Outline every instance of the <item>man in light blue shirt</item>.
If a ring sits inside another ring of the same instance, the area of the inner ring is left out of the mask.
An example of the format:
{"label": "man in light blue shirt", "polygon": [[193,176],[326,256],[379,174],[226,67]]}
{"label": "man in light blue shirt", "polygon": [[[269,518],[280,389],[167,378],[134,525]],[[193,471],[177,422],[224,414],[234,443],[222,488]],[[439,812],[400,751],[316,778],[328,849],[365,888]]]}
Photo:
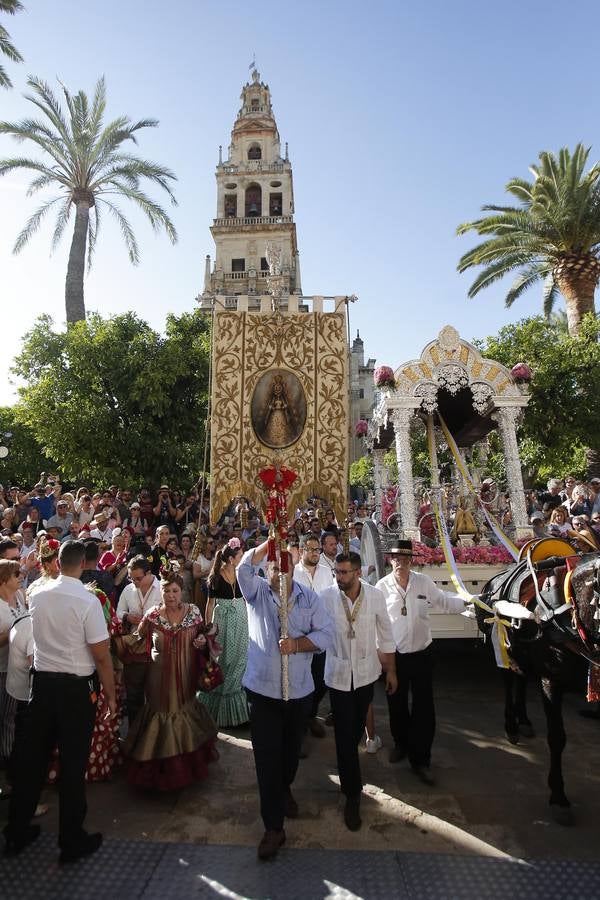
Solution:
{"label": "man in light blue shirt", "polygon": [[[291,573],[286,576],[288,603],[288,638],[280,638],[280,574],[278,562],[267,562],[267,578],[258,574],[256,568],[266,556],[268,541],[245,553],[237,569],[237,580],[247,604],[249,639],[247,668],[243,680],[249,701],[251,734],[261,803],[261,814],[266,830],[258,849],[259,858],[265,860],[274,857],[285,840],[284,817],[294,818],[298,817],[298,806],[291,793],[291,787],[297,770],[302,739],[311,707],[314,685],[311,673],[312,654],[329,649],[333,638],[333,622],[318,595],[310,588],[292,581]],[[289,655],[289,701],[282,700],[281,669],[282,655]],[[294,566],[289,559],[290,572]]]}

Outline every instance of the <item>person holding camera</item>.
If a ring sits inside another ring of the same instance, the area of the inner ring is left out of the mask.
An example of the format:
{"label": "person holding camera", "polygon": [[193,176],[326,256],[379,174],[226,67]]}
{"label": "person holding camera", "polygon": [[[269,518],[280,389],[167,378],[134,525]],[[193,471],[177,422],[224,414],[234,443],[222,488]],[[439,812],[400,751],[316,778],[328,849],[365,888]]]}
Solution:
{"label": "person holding camera", "polygon": [[153,509],[155,527],[165,525],[169,527],[169,532],[174,534],[176,527],[177,510],[172,501],[169,486],[165,484],[160,486],[157,503]]}

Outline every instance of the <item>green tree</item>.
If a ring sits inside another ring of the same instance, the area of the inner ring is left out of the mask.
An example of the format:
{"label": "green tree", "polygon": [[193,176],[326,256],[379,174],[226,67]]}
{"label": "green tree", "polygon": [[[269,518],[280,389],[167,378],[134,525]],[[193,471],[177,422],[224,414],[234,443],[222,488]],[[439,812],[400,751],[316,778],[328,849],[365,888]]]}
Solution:
{"label": "green tree", "polygon": [[27,381],[14,412],[18,421],[29,427],[57,464],[64,481],[89,481],[95,484],[121,483],[158,485],[163,479],[186,488],[195,483],[202,468],[210,344],[209,321],[199,310],[179,316],[168,315],[164,337],[131,312],[105,319],[94,313],[63,331],[54,330],[52,319],[43,315],[24,339],[22,347],[13,371]]}
{"label": "green tree", "polygon": [[374,474],[372,457],[369,455],[364,455],[350,465],[349,476],[349,483],[353,486],[360,486],[366,491],[372,490],[374,486]]}
{"label": "green tree", "polygon": [[459,272],[477,266],[483,267],[468,291],[470,298],[511,271],[519,270],[517,276],[504,301],[509,307],[527,288],[542,280],[544,313],[550,315],[559,290],[565,300],[569,331],[573,336],[578,334],[584,314],[595,311],[594,296],[600,273],[600,164],[596,163],[584,174],[590,150],[579,143],[572,154],[564,147],[557,157],[551,152],[540,152],[540,165],[530,167],[534,181],[512,178],[506,186],[506,191],[519,202],[513,206],[486,205],[481,209],[491,214],[458,227],[459,235],[473,230],[487,239],[463,255],[458,264]]}
{"label": "green tree", "polygon": [[[0,24],[0,52],[9,59],[14,62],[22,62],[23,58],[12,42],[9,34],[5,27]],[[11,15],[23,10],[23,4],[18,0],[0,0],[0,13],[7,13]],[[0,87],[8,88],[12,87],[12,83],[4,67],[0,65]]]}
{"label": "green tree", "polygon": [[476,342],[485,356],[497,360],[510,368],[517,362],[526,362],[533,371],[529,403],[525,410],[519,438],[521,460],[535,483],[543,483],[550,476],[561,477],[570,473],[584,477],[586,470],[587,447],[600,447],[600,418],[598,414],[598,397],[600,393],[600,322],[589,314],[583,319],[577,338],[570,335],[555,322],[539,317],[534,317],[503,327],[498,334]]}
{"label": "green tree", "polygon": [[105,124],[106,93],[104,77],[98,80],[91,103],[83,90],[73,95],[62,85],[67,110],[66,115],[48,84],[37,78],[28,78],[28,84],[33,93],[25,96],[43,114],[40,120],[28,118],[16,123],[0,122],[0,133],[11,135],[19,142],[32,142],[43,154],[42,160],[22,157],[0,159],[0,176],[23,168],[37,173],[28,190],[29,196],[49,187],[58,188],[58,195],[46,200],[33,214],[17,238],[12,252],[19,253],[39,228],[48,212],[57,212],[51,247],[57,247],[74,210],[75,219],[65,285],[66,320],[70,323],[85,319],[84,290],[84,274],[87,254],[88,269],[91,264],[103,213],[108,212],[119,225],[131,262],[137,265],[140,257],[138,244],[131,224],[114,201],[115,197],[132,201],[146,216],[155,232],[163,228],[173,244],[177,239],[176,230],[165,210],[144,192],[140,182],[147,181],[165,190],[172,203],[177,204],[171,188],[175,175],[165,167],[124,151],[124,145],[130,141],[137,145],[137,131],[158,126],[157,120],[147,119],[134,122],[124,115]]}
{"label": "green tree", "polygon": [[18,421],[13,407],[0,407],[0,443],[8,447],[9,453],[7,457],[0,461],[0,480],[4,486],[15,485],[30,487],[37,482],[41,471],[54,472],[56,468],[56,463],[50,459],[45,450],[38,442],[32,429]]}

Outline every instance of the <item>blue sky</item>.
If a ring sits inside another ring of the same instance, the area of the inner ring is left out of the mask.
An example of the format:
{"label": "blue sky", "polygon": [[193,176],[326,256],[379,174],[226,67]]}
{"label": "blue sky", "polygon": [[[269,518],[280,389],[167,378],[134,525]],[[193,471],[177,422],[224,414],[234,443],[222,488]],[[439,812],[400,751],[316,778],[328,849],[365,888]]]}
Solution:
{"label": "blue sky", "polygon": [[[504,202],[504,183],[514,175],[524,176],[541,151],[582,142],[593,145],[592,162],[600,157],[599,127],[594,100],[598,57],[597,5],[584,0],[572,8],[554,1],[494,4],[463,0],[423,3],[333,0],[274,3],[109,0],[93,5],[74,0],[24,1],[28,10],[5,23],[27,62],[20,66],[6,63],[16,88],[0,94],[0,118],[17,119],[32,113],[22,95],[28,73],[92,92],[97,76],[106,75],[110,116],[157,117],[161,127],[141,134],[139,152],[171,167],[178,176],[178,208],[172,212],[181,240],[174,248],[132,211],[143,259],[137,268],[130,265],[116,227],[106,221],[93,270],[86,282],[86,306],[105,315],[134,309],[160,331],[167,312],[190,310],[202,286],[204,256],[214,252],[209,229],[216,205],[215,168],[220,143],[226,148],[253,52],[263,80],[270,84],[281,140],[287,141],[294,170],[296,217],[304,294],[357,294],[360,302],[351,307],[351,329],[360,329],[367,355],[394,367],[417,355],[448,321],[467,339],[495,333],[502,325],[540,310],[540,293],[533,290],[508,311],[503,307],[503,284],[469,301],[466,293],[473,276],[456,274],[456,262],[474,238],[454,236],[457,223],[474,218],[483,202]],[[24,197],[25,176],[0,179],[0,259],[4,352],[0,360],[0,403],[12,402],[6,373],[23,335],[40,312],[48,312],[60,323],[64,317],[64,281],[70,238],[50,257],[50,228],[42,229],[18,258],[10,253],[15,236],[37,202]],[[7,138],[0,139],[0,156],[24,151]]]}

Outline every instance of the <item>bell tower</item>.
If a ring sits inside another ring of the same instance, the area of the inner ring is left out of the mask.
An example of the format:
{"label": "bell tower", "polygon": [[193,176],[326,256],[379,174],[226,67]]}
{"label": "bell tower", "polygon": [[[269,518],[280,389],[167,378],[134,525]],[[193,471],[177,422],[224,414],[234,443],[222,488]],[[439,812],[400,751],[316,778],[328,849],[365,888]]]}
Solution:
{"label": "bell tower", "polygon": [[250,81],[242,89],[241,104],[232,132],[227,159],[223,161],[221,147],[216,171],[217,189],[217,211],[211,230],[216,247],[216,257],[210,277],[205,278],[204,294],[233,296],[265,294],[273,258],[277,261],[277,274],[281,279],[281,297],[301,292],[294,209],[292,168],[288,158],[287,146],[282,157],[280,138],[273,112],[269,86],[260,80],[260,74],[254,66]]}

